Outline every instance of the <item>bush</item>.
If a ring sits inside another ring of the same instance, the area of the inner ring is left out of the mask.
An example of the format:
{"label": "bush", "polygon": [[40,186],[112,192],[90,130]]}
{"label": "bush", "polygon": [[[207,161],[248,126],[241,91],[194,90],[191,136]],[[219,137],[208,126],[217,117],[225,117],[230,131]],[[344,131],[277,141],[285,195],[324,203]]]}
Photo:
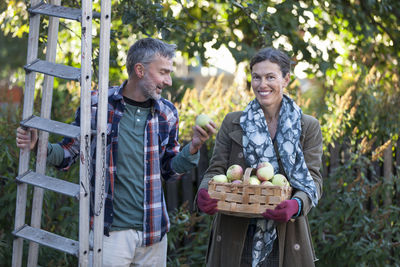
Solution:
{"label": "bush", "polygon": [[317,208],[313,209],[309,217],[311,229],[317,255],[320,259],[317,266],[400,266],[400,223],[397,218],[400,211],[399,203],[385,204],[385,193],[390,192],[391,198],[400,193],[400,179],[399,174],[393,178],[394,184],[384,184],[383,178],[375,173],[374,166],[367,156],[352,154],[351,159],[329,176],[325,178],[324,189],[324,194]]}
{"label": "bush", "polygon": [[204,266],[212,217],[205,214],[194,213],[190,213],[187,203],[184,203],[179,209],[174,212],[170,213],[171,228],[168,234],[168,266],[193,266],[191,267],[200,266]]}
{"label": "bush", "polygon": [[[0,211],[0,266],[11,266],[13,242],[14,238],[12,234],[14,227],[17,185],[15,179],[18,174],[18,168],[19,150],[15,144],[15,131],[18,126],[21,119],[21,112],[17,107],[10,105],[6,105],[6,108],[2,110],[2,115],[0,118],[0,145],[2,149],[0,152],[0,201],[3,207]],[[78,236],[78,201],[69,197],[48,191],[45,191],[43,201],[42,228],[48,231],[77,240]],[[41,245],[39,255],[39,260],[38,264],[42,266],[77,266],[77,261],[75,257]],[[60,172],[52,168],[48,168],[47,175],[77,183],[79,178],[78,170],[78,166],[74,166],[69,172]],[[54,115],[56,119],[62,121],[61,117],[65,111],[65,106],[60,104],[69,99],[70,95],[55,90],[55,98],[63,108],[57,109]],[[25,220],[25,224],[30,224],[31,207],[33,187],[28,185],[27,206]],[[31,160],[29,169],[35,170],[35,155],[31,152]],[[24,261],[26,261],[27,255],[28,242],[24,240]],[[53,141],[61,139],[60,137],[52,136]],[[35,102],[36,106],[40,100],[38,97]],[[71,106],[69,114],[74,114]]]}

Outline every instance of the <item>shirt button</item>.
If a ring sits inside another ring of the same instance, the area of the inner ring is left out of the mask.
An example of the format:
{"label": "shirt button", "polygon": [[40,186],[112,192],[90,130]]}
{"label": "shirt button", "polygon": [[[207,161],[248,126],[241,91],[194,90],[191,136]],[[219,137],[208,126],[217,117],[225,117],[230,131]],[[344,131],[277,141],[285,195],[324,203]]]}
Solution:
{"label": "shirt button", "polygon": [[243,153],[241,151],[238,155],[239,158],[243,158]]}
{"label": "shirt button", "polygon": [[141,119],[137,119],[138,123],[140,120]]}
{"label": "shirt button", "polygon": [[221,239],[221,235],[217,235],[216,240],[218,242],[220,242],[222,238]]}
{"label": "shirt button", "polygon": [[140,113],[140,109],[138,109],[137,112]]}
{"label": "shirt button", "polygon": [[300,245],[298,244],[294,244],[294,248],[293,246],[294,250],[298,251],[299,249],[300,251]]}

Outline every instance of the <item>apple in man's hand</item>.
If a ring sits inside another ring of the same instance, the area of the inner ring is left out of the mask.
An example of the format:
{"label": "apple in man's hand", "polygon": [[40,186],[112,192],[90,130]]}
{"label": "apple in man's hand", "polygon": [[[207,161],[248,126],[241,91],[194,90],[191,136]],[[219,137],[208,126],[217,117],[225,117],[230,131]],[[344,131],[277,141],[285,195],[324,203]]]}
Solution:
{"label": "apple in man's hand", "polygon": [[196,117],[195,124],[201,127],[206,130],[207,130],[207,129],[206,125],[210,123],[212,121],[210,117],[208,115],[204,114],[201,114]]}

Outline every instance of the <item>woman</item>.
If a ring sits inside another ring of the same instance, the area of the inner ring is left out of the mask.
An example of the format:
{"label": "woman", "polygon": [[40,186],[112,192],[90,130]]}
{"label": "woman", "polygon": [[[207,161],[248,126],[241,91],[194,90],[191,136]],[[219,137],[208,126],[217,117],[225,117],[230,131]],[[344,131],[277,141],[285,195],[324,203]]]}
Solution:
{"label": "woman", "polygon": [[282,93],[290,80],[290,58],[282,51],[271,48],[266,48],[259,51],[250,62],[252,88],[256,98],[248,104],[244,111],[229,113],[225,118],[217,135],[212,158],[198,191],[197,202],[199,209],[209,214],[214,214],[217,210],[217,201],[209,197],[207,190],[209,181],[215,174],[225,174],[228,167],[238,163],[242,168],[255,167],[261,162],[268,161],[274,166],[274,171],[285,175],[293,188],[292,199],[281,202],[274,210],[267,210],[263,213],[264,219],[251,219],[217,213],[214,219],[206,260],[208,266],[224,267],[239,266],[313,266],[316,259],[312,243],[307,216],[312,207],[316,206],[322,192],[322,179],[320,171],[322,152],[322,137],[319,122],[314,118],[304,114],[294,101]]}

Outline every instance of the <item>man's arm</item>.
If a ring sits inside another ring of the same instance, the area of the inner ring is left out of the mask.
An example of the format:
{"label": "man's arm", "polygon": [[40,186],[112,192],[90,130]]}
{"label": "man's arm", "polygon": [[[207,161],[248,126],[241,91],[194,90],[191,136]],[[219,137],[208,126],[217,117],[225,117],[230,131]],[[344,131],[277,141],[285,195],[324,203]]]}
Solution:
{"label": "man's arm", "polygon": [[[79,155],[80,148],[80,144],[78,139],[74,139],[65,137],[61,142],[57,144],[53,144],[49,143],[47,150],[47,162],[55,166],[60,169],[67,170],[76,160]],[[18,127],[16,135],[16,144],[18,148],[23,149],[29,148],[30,150],[34,149],[37,143],[38,139],[38,134],[37,129],[30,128],[25,130],[23,127]],[[75,116],[75,121],[71,124],[78,126],[80,125],[80,110],[78,109]]]}

